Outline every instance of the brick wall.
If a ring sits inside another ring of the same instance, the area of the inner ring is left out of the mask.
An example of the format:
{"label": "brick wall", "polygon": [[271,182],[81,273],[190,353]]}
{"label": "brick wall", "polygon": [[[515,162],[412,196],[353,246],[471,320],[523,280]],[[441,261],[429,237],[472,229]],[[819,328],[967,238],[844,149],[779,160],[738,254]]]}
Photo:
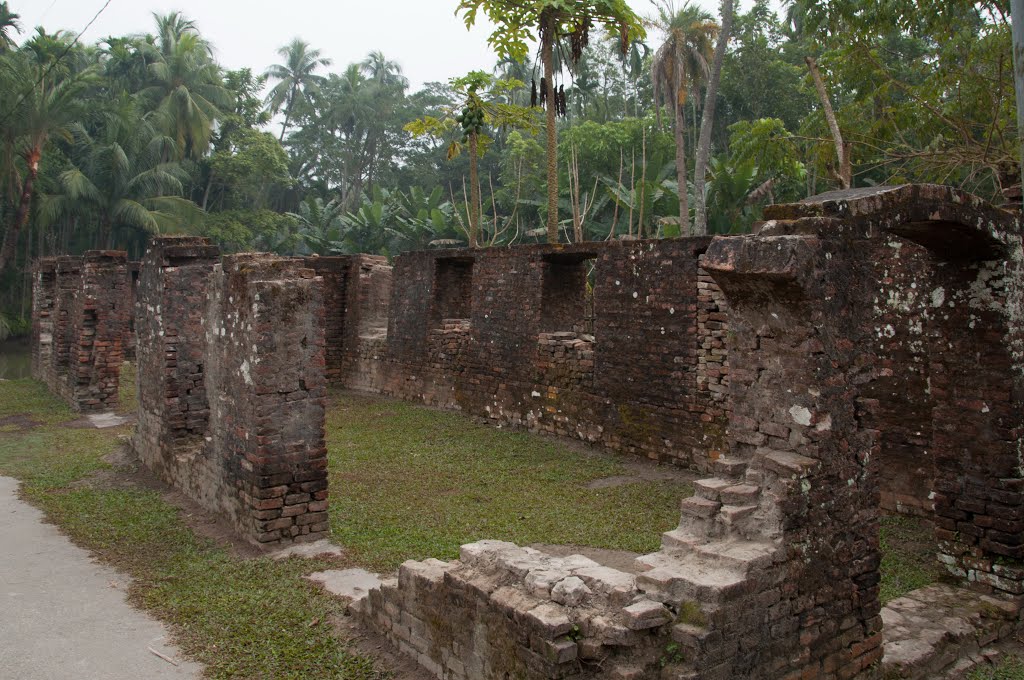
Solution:
{"label": "brick wall", "polygon": [[[709,466],[708,450],[719,451],[724,443],[726,358],[723,300],[702,303],[707,317],[698,329],[698,259],[709,239],[674,240],[406,253],[395,260],[386,341],[378,335],[359,338],[341,384],[464,411],[497,424],[510,424],[592,442],[655,459],[702,468]],[[381,284],[364,280],[357,286],[379,301]]]}
{"label": "brick wall", "polygon": [[[713,475],[695,482],[696,495],[682,503],[680,526],[664,535],[662,551],[638,558],[636,576],[493,541],[465,546],[459,561],[410,562],[358,607],[358,614],[438,677],[583,677],[606,670],[610,677],[761,678],[875,678],[883,650],[879,595],[879,482],[900,477],[882,466],[909,466],[918,453],[931,452],[910,477],[924,488],[932,486],[940,560],[967,584],[998,596],[1014,609],[1021,593],[1024,489],[1018,451],[1022,427],[1024,332],[1021,229],[1016,218],[955,190],[931,185],[840,191],[767,212],[772,219],[757,236],[714,239],[700,264],[710,279],[682,322],[703,329],[691,363],[678,370],[696,374],[705,393],[719,366],[709,363],[720,329],[713,318],[727,303],[729,419],[723,454],[709,463]],[[607,317],[623,330],[614,340],[650,342],[633,324],[638,315],[660,330],[665,299],[643,285],[644,268],[640,265],[594,284],[623,286]],[[568,332],[543,335],[534,360],[549,383],[587,381],[581,364],[586,342]],[[516,323],[529,323],[535,271],[519,260],[473,293],[489,303],[500,300],[505,280],[522,275]],[[477,375],[481,368],[470,363],[490,319],[473,313],[467,325],[441,329],[466,339],[444,345]],[[601,387],[601,296],[595,295],[595,385]],[[654,384],[644,408],[650,411],[673,396],[674,385]],[[431,614],[449,610],[472,625],[472,636]],[[516,366],[502,366],[507,377],[498,393],[515,395]],[[617,395],[633,396],[632,369],[619,365],[624,383]],[[683,356],[683,346],[665,338],[659,356]],[[498,350],[512,359],[525,345],[511,341]],[[557,356],[576,371],[555,368]],[[475,261],[474,278],[488,266]]]}
{"label": "brick wall", "polygon": [[125,253],[118,251],[89,251],[82,257],[44,258],[37,263],[34,274],[32,371],[34,376],[67,401],[74,409],[84,412],[108,411],[118,408],[118,389],[130,304]]}
{"label": "brick wall", "polygon": [[132,444],[143,462],[159,476],[206,507],[229,516],[244,537],[263,544],[313,540],[326,534],[327,482],[323,424],[326,379],[323,280],[296,260],[260,255],[234,255],[221,262],[217,248],[199,237],[160,237],[151,242],[142,263],[136,319],[138,338],[139,420]]}

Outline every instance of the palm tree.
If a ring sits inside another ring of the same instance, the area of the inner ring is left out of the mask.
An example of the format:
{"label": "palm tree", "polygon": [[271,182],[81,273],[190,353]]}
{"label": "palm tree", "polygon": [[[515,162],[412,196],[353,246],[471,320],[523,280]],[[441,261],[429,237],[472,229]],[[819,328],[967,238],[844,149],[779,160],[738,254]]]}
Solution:
{"label": "palm tree", "polygon": [[6,1],[0,3],[0,55],[14,48],[15,44],[11,34],[12,31],[21,34],[21,29],[18,19],[21,17],[18,14],[11,12]]}
{"label": "palm tree", "polygon": [[[157,26],[157,44],[164,57],[169,57],[173,53],[175,44],[185,35],[193,35],[199,38],[199,32],[195,21],[185,17],[179,10],[166,15],[152,14]],[[208,54],[212,52],[210,46],[203,41]]]}
{"label": "palm tree", "polygon": [[223,84],[219,66],[210,58],[207,43],[195,33],[185,32],[171,42],[161,47],[161,58],[148,66],[152,84],[140,93],[156,105],[153,113],[161,129],[174,140],[178,147],[178,158],[199,158],[208,150],[212,138],[214,121],[223,116],[220,107],[230,105],[230,96]]}
{"label": "palm tree", "polygon": [[325,67],[331,64],[331,59],[321,57],[320,50],[310,49],[309,44],[296,37],[290,44],[279,49],[278,54],[284,58],[284,64],[276,64],[269,67],[264,75],[279,81],[266,97],[271,111],[275,114],[283,109],[285,115],[279,139],[282,141],[288,126],[297,106],[301,108],[310,93],[316,91],[324,78],[313,73],[321,66]]}
{"label": "palm tree", "polygon": [[4,271],[13,259],[20,233],[27,221],[34,189],[41,161],[49,139],[54,136],[71,139],[70,124],[78,119],[84,108],[81,94],[93,79],[94,71],[90,69],[65,76],[58,73],[47,73],[47,65],[35,63],[26,56],[14,52],[14,59],[4,60],[15,91],[26,93],[17,103],[17,108],[7,113],[5,129],[1,132],[5,136],[4,145],[25,162],[25,174],[21,183],[19,199],[12,224],[6,229],[0,252],[0,274]]}
{"label": "palm tree", "polygon": [[711,136],[714,120],[717,97],[725,53],[731,35],[734,9],[734,0],[721,0],[721,17],[722,21],[707,84],[697,148],[694,178],[694,193],[696,201],[695,220],[695,235],[703,235],[707,234],[707,213],[705,201],[705,186],[706,172],[711,150]]}
{"label": "palm tree", "polygon": [[685,149],[685,133],[684,106],[691,92],[698,89],[707,76],[718,28],[709,14],[697,6],[686,3],[677,10],[672,0],[663,0],[657,7],[658,15],[654,21],[655,25],[666,34],[665,41],[655,53],[652,65],[655,104],[670,104],[674,114],[674,127],[676,146],[676,165],[680,202],[679,208],[680,234],[690,234],[689,206],[687,196],[687,169]]}
{"label": "palm tree", "polygon": [[380,50],[370,52],[361,64],[362,71],[371,81],[382,87],[393,88],[404,92],[408,86],[408,81],[402,74],[402,68],[397,62],[388,60]]}
{"label": "palm tree", "polygon": [[163,162],[162,136],[138,111],[134,102],[128,95],[123,95],[106,114],[96,135],[91,135],[83,125],[71,125],[74,138],[71,167],[58,176],[59,193],[42,197],[39,218],[45,223],[71,216],[94,221],[98,228],[98,242],[110,248],[116,230],[126,230],[138,236],[180,229],[201,216],[202,212],[193,202],[182,197],[183,184],[189,176],[177,162]]}

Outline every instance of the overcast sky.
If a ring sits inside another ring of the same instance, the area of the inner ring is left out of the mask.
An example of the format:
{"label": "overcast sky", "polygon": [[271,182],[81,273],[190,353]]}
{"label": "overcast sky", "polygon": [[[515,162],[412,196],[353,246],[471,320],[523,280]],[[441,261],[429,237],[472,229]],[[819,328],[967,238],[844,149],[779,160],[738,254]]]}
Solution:
{"label": "overcast sky", "polygon": [[[334,61],[331,70],[340,71],[349,63],[360,61],[372,50],[381,50],[389,59],[400,63],[414,90],[429,81],[443,81],[473,69],[491,70],[496,60],[486,43],[491,27],[480,23],[469,31],[454,13],[455,0],[198,0],[114,0],[82,37],[87,44],[107,36],[154,32],[152,12],[163,14],[178,10],[196,21],[202,35],[214,45],[219,63],[230,69],[248,66],[258,73],[280,60],[275,50],[299,36]],[[22,40],[40,24],[50,33],[60,29],[80,32],[106,0],[8,0],[11,10],[20,14],[23,29]],[[651,8],[649,0],[632,0],[631,5],[639,14],[648,14]],[[717,16],[718,0],[699,0],[699,4]],[[753,0],[740,0],[743,11],[751,5]]]}

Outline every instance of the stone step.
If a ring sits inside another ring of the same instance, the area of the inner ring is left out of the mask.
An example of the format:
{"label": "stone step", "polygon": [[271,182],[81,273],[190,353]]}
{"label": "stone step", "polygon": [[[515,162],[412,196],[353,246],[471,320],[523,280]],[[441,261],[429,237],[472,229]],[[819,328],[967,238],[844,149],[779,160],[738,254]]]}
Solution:
{"label": "stone step", "polygon": [[682,558],[691,555],[708,562],[732,569],[741,574],[748,574],[752,569],[765,567],[771,564],[778,550],[772,543],[731,538],[725,539],[708,539],[688,531],[684,527],[662,534],[663,552]]}
{"label": "stone step", "polygon": [[740,484],[726,487],[719,490],[719,500],[726,505],[747,505],[756,504],[761,492],[761,487],[757,485],[747,484]]}
{"label": "stone step", "polygon": [[734,486],[734,482],[721,478],[714,477],[710,478],[697,480],[694,483],[695,496],[714,501],[719,501],[721,490]]}
{"label": "stone step", "polygon": [[755,585],[744,574],[722,563],[714,564],[695,554],[679,555],[663,552],[637,557],[636,566],[643,571],[636,576],[636,584],[649,598],[676,606],[686,601],[694,601],[714,608],[750,592]]}
{"label": "stone step", "polygon": [[727,505],[721,506],[718,517],[727,527],[739,529],[744,528],[743,521],[753,515],[757,511],[758,505]]}
{"label": "stone step", "polygon": [[747,468],[748,462],[744,460],[730,457],[721,457],[712,463],[713,472],[718,476],[731,479],[741,479]]}
{"label": "stone step", "polygon": [[682,500],[680,508],[681,512],[684,516],[688,516],[700,519],[708,519],[714,516],[719,510],[722,504],[717,501],[711,500],[697,496],[693,496]]}

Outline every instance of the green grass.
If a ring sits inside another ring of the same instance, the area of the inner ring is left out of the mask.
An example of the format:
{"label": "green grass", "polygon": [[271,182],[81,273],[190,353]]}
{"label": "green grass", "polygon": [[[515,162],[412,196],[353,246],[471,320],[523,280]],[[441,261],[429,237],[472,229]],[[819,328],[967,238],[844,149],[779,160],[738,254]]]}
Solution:
{"label": "green grass", "polygon": [[688,485],[670,482],[645,482],[604,489],[587,489],[587,482],[628,472],[610,456],[583,453],[552,439],[472,423],[465,416],[385,399],[349,393],[333,393],[327,420],[331,494],[330,514],[333,537],[360,562],[380,570],[393,569],[405,559],[454,558],[461,544],[485,538],[508,540],[519,544],[550,543],[650,552],[659,548],[661,534],[679,523],[679,501],[693,492]]}
{"label": "green grass", "polygon": [[991,668],[980,668],[976,669],[969,674],[968,680],[1024,680],[1024,660],[1018,657],[1012,656],[1008,656],[1003,659],[995,666]]}
{"label": "green grass", "polygon": [[126,428],[107,430],[69,429],[58,424],[76,417],[37,383],[29,381],[0,382],[0,416],[28,413],[44,425],[24,432],[0,432],[0,473],[23,480],[23,494],[77,543],[134,578],[128,597],[171,625],[176,643],[193,658],[206,664],[209,678],[381,678],[370,661],[355,654],[333,632],[330,620],[343,615],[340,603],[303,579],[304,574],[338,564],[333,561],[291,559],[276,563],[268,559],[243,560],[193,533],[182,521],[177,510],[152,491],[82,483],[89,475],[110,468],[101,458],[118,447],[118,435],[126,435]]}
{"label": "green grass", "polygon": [[136,363],[127,361],[122,364],[119,385],[119,411],[123,413],[136,411],[138,407],[137,389],[136,380],[137,374]]}
{"label": "green grass", "polygon": [[886,516],[881,519],[880,544],[882,555],[881,568],[880,597],[883,605],[912,591],[946,578],[946,573],[936,559],[936,547],[930,523],[919,518],[904,516]]}

